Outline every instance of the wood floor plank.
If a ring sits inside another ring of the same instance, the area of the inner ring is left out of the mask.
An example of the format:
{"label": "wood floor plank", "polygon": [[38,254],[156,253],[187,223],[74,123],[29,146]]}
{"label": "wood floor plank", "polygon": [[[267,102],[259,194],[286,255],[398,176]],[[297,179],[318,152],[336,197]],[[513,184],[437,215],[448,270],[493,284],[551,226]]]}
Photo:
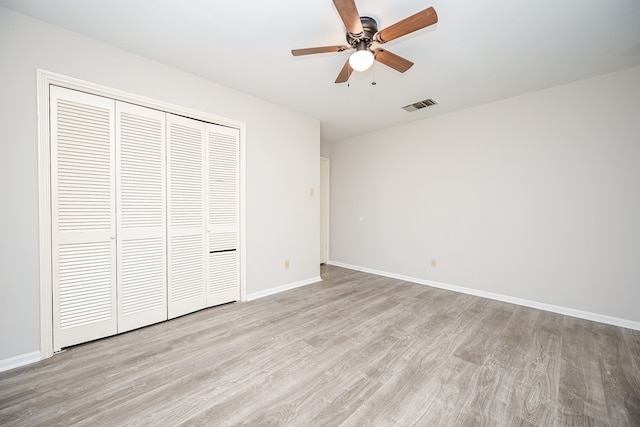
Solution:
{"label": "wood floor plank", "polygon": [[527,426],[599,425],[640,426],[640,331],[634,331],[336,267],[323,266],[321,282],[249,302],[224,305],[109,338],[70,348],[44,361],[0,374],[0,425],[14,426],[265,425],[408,426],[412,425]]}
{"label": "wood floor plank", "polygon": [[[637,370],[637,365],[633,355],[640,356],[640,349],[631,352],[625,339],[626,331],[609,325],[594,324],[594,328],[598,336],[596,351],[600,355],[599,366],[607,410],[607,416],[612,425],[621,425],[627,418],[640,419],[640,376]],[[623,342],[622,346],[615,344]]]}
{"label": "wood floor plank", "polygon": [[601,379],[603,374],[600,369],[599,358],[603,356],[598,354],[595,347],[597,338],[593,332],[593,322],[585,322],[579,319],[565,317],[564,324],[568,333],[563,334],[561,355],[559,395],[559,409],[558,414],[560,422],[565,425],[605,425],[608,421],[604,392]]}
{"label": "wood floor plank", "polygon": [[514,415],[512,420],[533,425],[552,425],[557,416],[557,403],[559,383],[559,361],[561,345],[561,338],[542,330],[534,329],[529,337],[530,346],[523,356],[524,366],[515,373],[515,385],[508,406],[508,411]]}

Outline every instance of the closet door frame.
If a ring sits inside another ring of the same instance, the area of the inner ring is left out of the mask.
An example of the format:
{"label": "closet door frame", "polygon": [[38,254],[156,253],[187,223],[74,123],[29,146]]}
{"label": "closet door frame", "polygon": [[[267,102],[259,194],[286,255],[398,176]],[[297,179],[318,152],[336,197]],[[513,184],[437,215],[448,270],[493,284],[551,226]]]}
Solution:
{"label": "closet door frame", "polygon": [[53,339],[53,286],[52,263],[52,222],[51,199],[50,94],[50,86],[57,86],[101,96],[195,119],[238,129],[240,134],[239,152],[239,190],[240,210],[239,214],[240,296],[240,301],[246,301],[246,154],[246,124],[241,122],[183,107],[77,79],[44,70],[37,69],[38,119],[38,172],[39,214],[39,252],[40,326],[40,358],[44,359],[52,356],[54,352]]}

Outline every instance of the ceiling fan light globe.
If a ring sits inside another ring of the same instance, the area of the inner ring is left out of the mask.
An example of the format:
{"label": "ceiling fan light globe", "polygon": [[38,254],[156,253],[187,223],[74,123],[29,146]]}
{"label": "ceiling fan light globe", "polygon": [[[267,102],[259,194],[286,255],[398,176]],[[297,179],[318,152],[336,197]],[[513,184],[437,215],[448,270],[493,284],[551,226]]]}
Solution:
{"label": "ceiling fan light globe", "polygon": [[349,63],[352,68],[356,71],[364,71],[368,69],[373,64],[374,60],[374,56],[372,52],[368,50],[358,50],[351,55],[349,59]]}

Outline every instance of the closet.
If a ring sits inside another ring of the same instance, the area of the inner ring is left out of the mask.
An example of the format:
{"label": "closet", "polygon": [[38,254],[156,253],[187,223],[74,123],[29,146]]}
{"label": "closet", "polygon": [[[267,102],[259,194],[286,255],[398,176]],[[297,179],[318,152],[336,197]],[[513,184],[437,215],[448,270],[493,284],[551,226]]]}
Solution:
{"label": "closet", "polygon": [[52,247],[54,350],[148,325],[212,306],[240,299],[239,250],[239,129],[226,127],[82,92],[50,86]]}

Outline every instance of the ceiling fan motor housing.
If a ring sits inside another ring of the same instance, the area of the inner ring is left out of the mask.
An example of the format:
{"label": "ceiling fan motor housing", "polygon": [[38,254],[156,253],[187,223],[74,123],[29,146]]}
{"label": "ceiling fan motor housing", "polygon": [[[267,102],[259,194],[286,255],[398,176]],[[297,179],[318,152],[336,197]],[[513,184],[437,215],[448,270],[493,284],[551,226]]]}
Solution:
{"label": "ceiling fan motor housing", "polygon": [[377,33],[378,29],[376,20],[370,17],[362,16],[360,19],[363,28],[363,32],[359,34],[352,34],[348,32],[346,34],[346,39],[350,46],[356,48],[364,42],[368,48],[373,41],[374,35]]}

